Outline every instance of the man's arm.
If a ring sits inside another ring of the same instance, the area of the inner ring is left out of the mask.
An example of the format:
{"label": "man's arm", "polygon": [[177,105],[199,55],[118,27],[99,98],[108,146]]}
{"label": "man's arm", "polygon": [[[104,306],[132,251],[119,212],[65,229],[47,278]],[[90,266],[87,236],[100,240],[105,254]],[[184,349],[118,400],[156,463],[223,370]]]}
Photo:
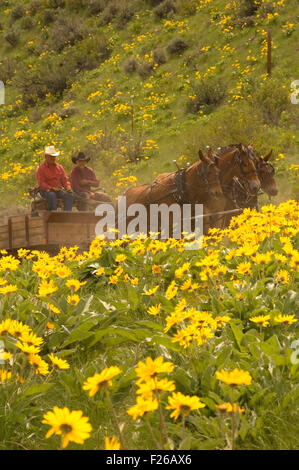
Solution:
{"label": "man's arm", "polygon": [[85,182],[92,186],[99,186],[99,181],[96,176],[94,172],[90,167],[89,170],[88,179],[84,180],[87,181]]}
{"label": "man's arm", "polygon": [[46,178],[45,172],[41,166],[39,166],[36,170],[36,176],[38,187],[45,190],[45,191],[49,191],[51,188],[49,184],[47,183]]}

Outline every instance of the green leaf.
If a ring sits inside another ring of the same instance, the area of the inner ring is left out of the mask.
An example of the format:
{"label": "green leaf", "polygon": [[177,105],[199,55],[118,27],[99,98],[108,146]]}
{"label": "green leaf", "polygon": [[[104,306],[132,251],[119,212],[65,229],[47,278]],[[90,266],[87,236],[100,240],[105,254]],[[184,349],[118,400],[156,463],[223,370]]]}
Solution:
{"label": "green leaf", "polygon": [[94,335],[94,332],[92,332],[86,331],[86,327],[85,329],[83,325],[73,330],[70,335],[68,339],[64,342],[62,346],[63,348],[70,344],[74,343],[75,342],[79,342],[84,340],[88,338],[93,335]]}
{"label": "green leaf", "polygon": [[165,335],[154,335],[151,339],[150,341],[151,343],[161,345],[173,351],[180,352],[182,352],[182,348],[177,344],[172,342],[171,341],[169,337]]}
{"label": "green leaf", "polygon": [[239,347],[240,350],[242,350],[242,346],[241,343],[244,335],[243,334],[242,329],[232,322],[229,323],[229,324],[232,331],[238,347]]}
{"label": "green leaf", "polygon": [[48,384],[33,385],[29,387],[22,393],[22,397],[24,397],[34,395],[41,393],[43,394],[47,392],[54,384],[55,383],[46,383]]}

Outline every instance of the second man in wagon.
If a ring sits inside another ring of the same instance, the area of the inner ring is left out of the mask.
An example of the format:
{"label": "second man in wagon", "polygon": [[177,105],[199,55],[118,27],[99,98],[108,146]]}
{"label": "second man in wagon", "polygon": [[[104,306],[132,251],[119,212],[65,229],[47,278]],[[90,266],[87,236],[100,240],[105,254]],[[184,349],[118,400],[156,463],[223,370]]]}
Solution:
{"label": "second man in wagon", "polygon": [[72,162],[76,165],[73,169],[70,174],[70,181],[72,189],[75,194],[76,198],[78,202],[77,204],[78,210],[83,211],[87,211],[89,207],[88,201],[91,199],[96,199],[96,194],[90,189],[93,187],[99,187],[99,181],[96,176],[94,172],[91,168],[87,167],[86,163],[91,159],[82,152],[80,152],[74,157],[72,157]]}

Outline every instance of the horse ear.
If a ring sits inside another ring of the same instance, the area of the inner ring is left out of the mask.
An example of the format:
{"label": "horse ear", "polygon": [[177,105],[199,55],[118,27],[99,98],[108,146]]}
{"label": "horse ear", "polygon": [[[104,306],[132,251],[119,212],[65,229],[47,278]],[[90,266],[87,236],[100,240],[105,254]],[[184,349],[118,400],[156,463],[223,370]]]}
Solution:
{"label": "horse ear", "polygon": [[266,161],[266,162],[271,158],[273,153],[273,149],[271,149],[271,151],[264,157],[264,161]]}
{"label": "horse ear", "polygon": [[205,159],[205,157],[202,151],[201,150],[200,148],[198,152],[199,158],[200,160],[204,161]]}

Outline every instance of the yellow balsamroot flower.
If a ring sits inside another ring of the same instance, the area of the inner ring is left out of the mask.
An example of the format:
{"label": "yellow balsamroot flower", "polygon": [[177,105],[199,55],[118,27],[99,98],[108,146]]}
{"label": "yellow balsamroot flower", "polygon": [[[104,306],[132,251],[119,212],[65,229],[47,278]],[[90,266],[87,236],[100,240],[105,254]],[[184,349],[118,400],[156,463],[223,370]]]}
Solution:
{"label": "yellow balsamroot flower", "polygon": [[230,372],[226,371],[223,369],[220,371],[216,371],[216,378],[221,381],[229,385],[250,385],[252,381],[252,378],[249,372],[235,368],[234,370]]}
{"label": "yellow balsamroot flower", "polygon": [[0,350],[0,361],[5,361],[13,357],[13,354],[10,353],[3,350]]}
{"label": "yellow balsamroot flower", "polygon": [[31,332],[31,328],[27,325],[23,324],[22,322],[16,321],[15,322],[14,327],[13,336],[17,338],[21,338],[23,334],[28,334]]}
{"label": "yellow balsamroot flower", "polygon": [[71,295],[68,295],[67,297],[67,301],[70,305],[74,305],[74,306],[78,305],[78,304],[80,300],[80,299],[79,295],[75,294]]}
{"label": "yellow balsamroot flower", "polygon": [[169,405],[165,408],[171,410],[175,410],[169,415],[176,420],[181,413],[183,416],[188,416],[191,411],[203,408],[207,405],[201,402],[199,397],[195,396],[184,395],[180,392],[173,392],[171,396],[168,397],[168,401]]}
{"label": "yellow balsamroot flower", "polygon": [[34,332],[30,332],[24,331],[20,336],[19,338],[22,342],[27,344],[29,346],[39,346],[44,342],[43,339],[43,338],[37,336]]}
{"label": "yellow balsamroot flower", "polygon": [[145,399],[145,398],[141,396],[142,397],[137,397],[136,402],[136,404],[128,410],[127,409],[127,413],[131,416],[134,421],[138,418],[142,417],[144,414],[155,410],[158,409],[158,401],[155,397],[155,399],[151,398]]}
{"label": "yellow balsamroot flower", "polygon": [[261,324],[264,328],[265,327],[269,325],[270,315],[259,315],[261,316],[257,316],[249,318],[249,320],[257,324]]}
{"label": "yellow balsamroot flower", "polygon": [[251,267],[251,263],[249,262],[241,262],[237,267],[237,273],[242,275],[247,274],[251,274],[252,272]]}
{"label": "yellow balsamroot flower", "polygon": [[66,266],[64,265],[60,265],[62,266],[58,266],[55,270],[55,273],[61,278],[67,277],[71,275],[72,275],[72,271]]}
{"label": "yellow balsamroot flower", "polygon": [[180,279],[181,278],[182,278],[185,273],[189,270],[191,263],[187,262],[183,264],[184,265],[180,267],[175,270],[175,277]]}
{"label": "yellow balsamroot flower", "polygon": [[31,354],[33,355],[29,355],[29,363],[34,366],[35,366],[35,370],[36,374],[45,375],[49,374],[49,364],[43,360],[40,356],[36,354]]}
{"label": "yellow balsamroot flower", "polygon": [[138,361],[138,365],[135,369],[136,374],[139,379],[146,381],[152,378],[157,376],[157,374],[162,373],[168,373],[172,372],[174,368],[174,364],[171,362],[164,362],[164,357],[160,356],[153,360],[150,356],[146,358],[145,362]]}
{"label": "yellow balsamroot flower", "polygon": [[153,288],[146,291],[141,294],[144,295],[150,296],[156,293],[159,288],[159,284],[158,286],[156,286]]}
{"label": "yellow balsamroot flower", "polygon": [[52,411],[47,412],[43,417],[42,423],[49,425],[51,428],[46,435],[46,439],[50,437],[55,433],[57,435],[61,435],[61,444],[63,449],[67,447],[70,441],[79,444],[84,444],[84,441],[89,438],[92,430],[92,425],[88,422],[89,418],[83,416],[83,412],[80,410],[71,411],[65,407],[63,409],[56,406],[54,406]]}
{"label": "yellow balsamroot flower", "polygon": [[223,325],[231,320],[231,317],[227,316],[218,316],[213,319],[217,322],[217,327],[222,327]]}
{"label": "yellow balsamroot flower", "polygon": [[0,272],[9,270],[13,271],[17,270],[20,264],[20,261],[13,256],[11,255],[7,255],[9,256],[3,256],[0,260]]}
{"label": "yellow balsamroot flower", "polygon": [[39,285],[38,290],[38,295],[41,297],[49,295],[57,291],[58,289],[58,287],[54,285],[54,284],[53,280],[48,281],[44,279],[43,279]]}
{"label": "yellow balsamroot flower", "polygon": [[152,268],[152,272],[155,274],[160,274],[161,272],[161,266],[159,265],[153,265]]}
{"label": "yellow balsamroot flower", "polygon": [[286,270],[279,270],[276,274],[275,279],[276,277],[276,281],[280,283],[285,284],[289,283],[290,275],[288,271]]}
{"label": "yellow balsamroot flower", "polygon": [[165,297],[169,300],[170,300],[176,296],[178,289],[177,285],[176,287],[175,285],[175,281],[173,280],[168,287],[165,293]]}
{"label": "yellow balsamroot flower", "polygon": [[109,437],[105,437],[105,450],[120,450],[120,444],[116,437],[114,435],[110,440]]}
{"label": "yellow balsamroot flower", "polygon": [[137,382],[139,387],[136,392],[137,394],[142,396],[146,399],[152,397],[153,392],[158,391],[166,391],[171,392],[175,390],[175,384],[173,380],[169,380],[166,378],[159,380],[156,378],[152,378],[145,383],[141,383],[140,381]]}
{"label": "yellow balsamroot flower", "polygon": [[159,314],[161,306],[161,304],[157,304],[157,305],[149,307],[147,311],[147,313],[151,315],[155,315]]}
{"label": "yellow balsamroot flower", "polygon": [[30,355],[33,354],[38,354],[40,351],[40,347],[32,345],[24,344],[19,341],[17,341],[16,345],[20,350],[26,354]]}
{"label": "yellow balsamroot flower", "polygon": [[12,372],[4,370],[0,370],[0,383],[3,383],[7,381],[11,378],[12,374]]}
{"label": "yellow balsamroot flower", "polygon": [[83,282],[78,281],[80,280],[74,279],[70,279],[65,282],[66,286],[71,289],[75,292],[78,291],[81,286],[85,285],[87,281]]}
{"label": "yellow balsamroot flower", "polygon": [[16,324],[16,320],[6,319],[0,323],[0,336],[3,335],[8,334],[12,336],[14,336]]}
{"label": "yellow balsamroot flower", "polygon": [[116,254],[115,261],[119,263],[124,262],[127,258],[128,257],[124,254],[118,254],[117,256]]}
{"label": "yellow balsamroot flower", "polygon": [[139,281],[138,277],[134,277],[136,278],[131,279],[131,281],[130,281],[132,285],[137,286]]}
{"label": "yellow balsamroot flower", "polygon": [[88,378],[83,385],[83,390],[89,391],[89,396],[91,397],[95,395],[98,391],[112,385],[111,379],[120,374],[122,372],[118,366],[112,366],[104,369],[101,373],[97,373],[93,376]]}
{"label": "yellow balsamroot flower", "polygon": [[191,278],[189,278],[185,281],[184,282],[180,288],[182,290],[187,290],[191,288],[192,282]]}
{"label": "yellow balsamroot flower", "polygon": [[51,303],[47,303],[48,307],[49,307],[50,311],[56,314],[60,314],[61,313],[60,309],[56,307],[56,306]]}
{"label": "yellow balsamroot flower", "polygon": [[293,323],[297,322],[298,320],[296,319],[294,314],[292,315],[284,315],[280,314],[274,317],[274,321],[278,323],[286,323],[290,325]]}
{"label": "yellow balsamroot flower", "polygon": [[48,356],[52,363],[54,367],[55,367],[62,370],[67,369],[71,368],[70,367],[69,363],[67,361],[60,358],[56,356],[55,357],[53,353],[49,354],[48,355]]}
{"label": "yellow balsamroot flower", "polygon": [[104,267],[100,267],[95,273],[97,276],[101,276],[103,273],[104,275],[105,269]]}
{"label": "yellow balsamroot flower", "polygon": [[8,284],[2,287],[0,287],[0,294],[4,294],[3,295],[9,294],[16,291],[17,290],[17,286],[15,285]]}
{"label": "yellow balsamroot flower", "polygon": [[224,411],[230,413],[232,412],[235,413],[237,412],[241,414],[246,410],[244,408],[240,408],[238,404],[236,403],[230,404],[232,403],[228,402],[220,405],[216,405],[216,408],[220,410],[220,411]]}
{"label": "yellow balsamroot flower", "polygon": [[116,275],[111,275],[109,278],[109,284],[117,284],[117,283],[119,279],[120,278]]}

